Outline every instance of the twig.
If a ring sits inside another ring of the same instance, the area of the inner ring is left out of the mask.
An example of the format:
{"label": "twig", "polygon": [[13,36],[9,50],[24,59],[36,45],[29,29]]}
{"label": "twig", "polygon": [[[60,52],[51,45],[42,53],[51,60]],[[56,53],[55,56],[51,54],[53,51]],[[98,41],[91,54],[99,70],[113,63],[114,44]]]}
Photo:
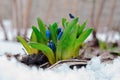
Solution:
{"label": "twig", "polygon": [[[111,29],[112,25],[111,27],[112,23],[114,14],[116,5],[116,0],[112,0],[111,4],[110,13],[108,21],[107,27],[110,27]],[[106,37],[106,42],[108,42],[108,40],[109,36]],[[115,35],[113,34],[113,32],[111,36]]]}
{"label": "twig", "polygon": [[96,0],[93,0],[92,3],[91,16],[91,24],[94,28],[93,35],[93,39],[97,41],[96,42],[98,41],[96,35],[96,29],[97,31],[95,24],[95,10],[96,4]]}
{"label": "twig", "polygon": [[17,31],[18,31],[17,35],[21,35],[22,22],[22,0],[17,0],[17,22],[18,20]]}
{"label": "twig", "polygon": [[111,27],[111,26],[113,19],[116,6],[116,0],[112,0],[111,5],[111,6],[110,10],[111,8],[109,17],[107,27]]}
{"label": "twig", "polygon": [[52,12],[53,7],[55,0],[51,0],[53,1],[50,1],[48,8],[47,13],[45,17],[45,21],[48,22],[48,20]]}
{"label": "twig", "polygon": [[76,65],[80,65],[83,66],[84,64],[84,67],[87,63],[87,60],[82,60],[73,59],[69,60],[62,60],[57,62],[53,65],[47,68],[48,69],[54,69],[65,63],[70,66],[74,65],[72,66]]}
{"label": "twig", "polygon": [[25,33],[24,31],[24,36],[25,38],[27,34],[27,30],[29,26],[29,20],[31,8],[32,0],[27,0],[26,4],[25,8],[26,7],[24,12],[25,16],[24,14],[24,20],[22,21],[26,22],[24,24]]}
{"label": "twig", "polygon": [[4,33],[5,39],[3,40],[8,40],[7,33],[7,31],[6,31],[2,21],[0,19],[0,23]]}
{"label": "twig", "polygon": [[95,27],[97,28],[99,26],[100,18],[102,14],[104,8],[105,0],[102,0],[100,4],[97,16],[96,21],[96,23]]}
{"label": "twig", "polygon": [[[18,27],[17,18],[17,6],[16,2],[17,4],[16,0],[12,0],[12,29],[13,27],[12,31],[14,31],[15,28],[16,30],[16,34],[17,32],[17,25]],[[14,36],[16,36],[15,34]]]}
{"label": "twig", "polygon": [[[95,17],[95,12],[96,0],[93,0],[92,3],[91,16],[90,15],[91,19],[91,24],[94,28],[95,26],[95,19],[94,21]],[[95,27],[94,29],[96,29]]]}

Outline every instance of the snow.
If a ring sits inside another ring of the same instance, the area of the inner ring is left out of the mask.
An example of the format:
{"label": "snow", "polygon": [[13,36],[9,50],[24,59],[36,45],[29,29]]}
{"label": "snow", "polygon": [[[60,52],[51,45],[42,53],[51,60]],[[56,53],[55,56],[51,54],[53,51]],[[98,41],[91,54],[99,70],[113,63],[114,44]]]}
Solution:
{"label": "snow", "polygon": [[[4,26],[5,30],[7,33],[8,40],[12,41],[14,37],[15,33],[15,31],[12,27],[12,24],[10,20],[6,19],[2,21]],[[5,36],[2,28],[1,27],[0,25],[0,40],[4,40]]]}
{"label": "snow", "polygon": [[3,55],[5,53],[17,54],[22,53],[20,54],[25,54],[25,52],[24,52],[22,44],[21,44],[17,42],[12,42],[8,41],[10,42],[6,41],[0,41],[0,55]]}
{"label": "snow", "polygon": [[109,31],[111,32],[101,33],[97,33],[97,38],[102,41],[113,42],[119,41],[120,39],[120,33],[119,32],[115,32]]}
{"label": "snow", "polygon": [[120,57],[116,58],[113,62],[114,63],[101,63],[100,61],[100,57],[96,57],[91,60],[86,67],[83,67],[79,69],[75,68],[73,70],[69,68],[67,64],[64,64],[57,68],[53,70],[52,69],[50,70],[48,69],[44,70],[40,68],[38,69],[35,67],[33,67],[31,68],[23,64],[17,62],[14,58],[10,61],[7,60],[6,57],[2,56],[0,58],[0,80],[120,80]]}

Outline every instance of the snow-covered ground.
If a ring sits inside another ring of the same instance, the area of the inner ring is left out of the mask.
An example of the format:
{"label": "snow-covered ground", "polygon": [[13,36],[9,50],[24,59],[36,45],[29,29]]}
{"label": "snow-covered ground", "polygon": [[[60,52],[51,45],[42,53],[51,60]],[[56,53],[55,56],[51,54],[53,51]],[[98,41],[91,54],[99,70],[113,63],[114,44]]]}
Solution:
{"label": "snow-covered ground", "polygon": [[3,41],[0,41],[0,55],[3,55],[5,53],[17,54],[21,53],[19,54],[25,54],[24,49],[23,51],[23,47],[20,43],[16,42],[9,42],[5,41],[7,42]]}
{"label": "snow-covered ground", "polygon": [[20,63],[19,63],[14,59],[13,59],[10,61],[9,61],[3,56],[1,57],[0,58],[0,80],[120,80],[120,58],[115,59],[113,62],[114,63],[109,64],[101,63],[100,61],[100,57],[96,57],[91,60],[86,67],[83,67],[79,69],[75,68],[73,70],[69,68],[66,64],[64,64],[61,66],[53,70],[44,70],[40,68],[38,69],[35,67],[30,68]]}

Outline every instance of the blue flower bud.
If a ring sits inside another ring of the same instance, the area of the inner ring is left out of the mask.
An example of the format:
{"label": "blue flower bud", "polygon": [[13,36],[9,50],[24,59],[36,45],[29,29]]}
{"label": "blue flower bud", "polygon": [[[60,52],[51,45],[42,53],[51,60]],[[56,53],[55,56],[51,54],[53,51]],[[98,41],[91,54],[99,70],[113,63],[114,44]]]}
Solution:
{"label": "blue flower bud", "polygon": [[47,45],[53,50],[54,53],[56,50],[56,48],[54,43],[52,42],[54,41],[49,41],[51,42]]}
{"label": "blue flower bud", "polygon": [[69,12],[69,17],[72,19],[76,18],[70,13]]}
{"label": "blue flower bud", "polygon": [[62,36],[63,32],[60,32],[58,35],[57,40],[60,40],[61,36]]}
{"label": "blue flower bud", "polygon": [[61,31],[61,28],[58,28],[58,35]]}
{"label": "blue flower bud", "polygon": [[46,35],[47,39],[50,39],[50,31],[48,30],[46,30]]}

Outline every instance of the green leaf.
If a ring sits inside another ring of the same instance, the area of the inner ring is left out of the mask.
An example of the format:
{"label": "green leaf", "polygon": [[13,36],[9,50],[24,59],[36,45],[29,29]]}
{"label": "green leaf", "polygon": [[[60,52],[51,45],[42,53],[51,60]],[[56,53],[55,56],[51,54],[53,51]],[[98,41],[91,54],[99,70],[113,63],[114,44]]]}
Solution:
{"label": "green leaf", "polygon": [[59,24],[55,23],[51,25],[50,24],[49,29],[51,34],[51,38],[55,44],[56,46],[57,40],[57,35],[58,31],[57,28],[58,30],[58,25]]}
{"label": "green leaf", "polygon": [[56,58],[57,60],[62,59],[70,59],[73,55],[72,51],[74,46],[74,43],[76,39],[78,26],[77,24],[78,20],[78,18],[75,19],[69,23],[69,24],[65,29],[64,34],[63,32],[64,36],[62,36],[62,40],[61,38],[60,42],[58,42],[57,49]]}
{"label": "green leaf", "polygon": [[38,27],[32,26],[32,28],[37,37],[37,40],[41,43],[46,44],[46,43],[42,35],[38,29],[36,28]]}
{"label": "green leaf", "polygon": [[17,40],[21,42],[21,43],[24,47],[28,53],[28,54],[32,54],[32,50],[30,46],[28,44],[21,36],[17,36]]}
{"label": "green leaf", "polygon": [[66,28],[65,29],[65,30],[60,40],[59,45],[62,46],[63,49],[65,49],[73,43],[76,38],[76,33],[78,33],[73,31],[76,31],[76,27],[77,29],[76,25],[78,21],[78,18],[77,18],[73,20],[72,20],[68,27]]}
{"label": "green leaf", "polygon": [[59,41],[56,47],[56,62],[62,59],[62,53],[61,55],[62,51],[62,47],[59,43]]}
{"label": "green leaf", "polygon": [[[75,43],[74,43],[77,37],[78,24],[77,26],[77,23],[74,27],[73,25],[73,28],[69,34],[68,34],[66,38],[65,37],[63,41],[61,41],[61,45],[63,46],[63,49],[70,48],[68,49],[72,48],[71,49],[73,48]],[[67,45],[64,45],[65,44]],[[69,46],[69,47],[68,48],[68,46]]]}
{"label": "green leaf", "polygon": [[46,31],[46,27],[43,21],[39,18],[37,18],[38,24],[40,31],[42,34],[43,35],[45,35]]}
{"label": "green leaf", "polygon": [[97,41],[99,42],[99,46],[101,50],[103,50],[107,49],[107,43],[103,41],[99,41],[101,40]]}
{"label": "green leaf", "polygon": [[75,18],[75,19],[71,21],[68,25],[68,27],[66,27],[63,33],[63,37],[62,35],[61,39],[62,40],[67,37],[69,36],[69,34],[73,28],[77,23],[78,22],[78,18]]}
{"label": "green leaf", "polygon": [[62,25],[65,29],[65,22],[68,20],[66,18],[62,18]]}
{"label": "green leaf", "polygon": [[71,37],[72,41],[76,39],[77,38],[77,34],[79,27],[79,25],[77,23],[73,28],[70,34],[70,39]]}
{"label": "green leaf", "polygon": [[39,18],[37,18],[38,24],[38,26],[40,30],[40,32],[44,39],[47,44],[46,32],[46,26],[43,21]]}
{"label": "green leaf", "polygon": [[64,28],[68,27],[69,22],[67,20],[64,24]]}
{"label": "green leaf", "polygon": [[93,28],[89,28],[84,31],[83,32],[78,38],[76,41],[75,47],[76,46],[75,48],[79,47],[81,44],[82,43],[84,42],[91,33],[93,30]]}
{"label": "green leaf", "polygon": [[47,56],[48,60],[49,60],[50,64],[54,64],[55,62],[55,57],[53,51],[47,46],[43,44],[37,43],[29,43],[31,46],[32,47],[36,49],[40,50],[45,54],[43,55]]}
{"label": "green leaf", "polygon": [[[71,32],[69,37],[71,38],[68,38],[68,40],[66,44],[66,48],[64,46],[64,49],[66,49],[63,53],[62,51],[62,59],[69,59],[74,57],[74,59],[76,54],[74,52],[74,48],[77,36],[77,32],[79,27],[77,23],[76,26],[74,26],[72,31]],[[64,42],[64,44],[65,44],[65,43]],[[68,48],[68,46],[69,46],[69,47]]]}
{"label": "green leaf", "polygon": [[[33,30],[30,38],[30,42],[37,42],[38,41],[37,38],[36,34],[35,34]],[[36,55],[39,51],[37,49],[33,49],[32,47],[32,53],[36,53]]]}
{"label": "green leaf", "polygon": [[81,26],[78,24],[79,27],[78,32],[78,36],[82,33],[86,26],[87,22],[86,20]]}
{"label": "green leaf", "polygon": [[37,37],[34,32],[33,30],[30,37],[30,41],[37,42]]}

